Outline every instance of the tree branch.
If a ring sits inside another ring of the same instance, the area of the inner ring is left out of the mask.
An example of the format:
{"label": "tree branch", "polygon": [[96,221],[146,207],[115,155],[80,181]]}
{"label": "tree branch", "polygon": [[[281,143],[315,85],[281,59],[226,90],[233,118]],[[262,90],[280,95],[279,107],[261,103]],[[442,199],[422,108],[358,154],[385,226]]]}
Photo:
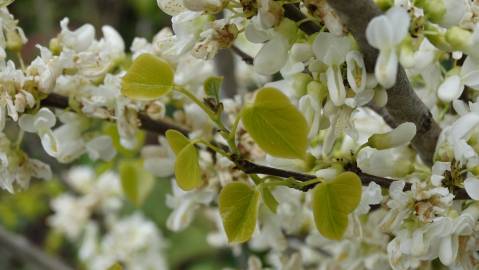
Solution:
{"label": "tree branch", "polygon": [[[237,168],[247,174],[261,174],[279,177],[282,178],[292,178],[301,181],[311,180],[317,178],[315,175],[306,174],[302,173],[275,168],[257,164],[233,155],[230,159],[236,164]],[[186,134],[190,132],[186,129],[167,122],[154,120],[143,114],[140,114],[139,117],[141,124],[140,128],[152,132],[162,135],[169,129],[174,129]],[[363,185],[367,185],[371,182],[374,182],[384,188],[389,188],[392,182],[397,181],[397,180],[388,178],[380,177],[364,173],[356,166],[350,165],[345,168],[345,170],[355,172],[361,179]],[[55,94],[50,94],[46,99],[42,100],[42,105],[45,106],[64,109],[68,108],[68,98]],[[454,192],[456,200],[470,199],[464,189],[455,189]],[[405,190],[410,190],[411,186],[411,183],[406,183]],[[314,186],[309,186],[305,191],[306,191]]]}
{"label": "tree branch", "polygon": [[[164,134],[168,129],[174,129],[184,134],[188,134],[190,132],[185,128],[177,125],[166,120],[155,120],[143,113],[139,113],[138,118],[140,121],[140,128],[144,130],[160,134]],[[49,96],[41,101],[41,105],[46,107],[50,107],[62,109],[67,109],[69,106],[68,98],[57,94],[50,94]]]}
{"label": "tree branch", "polygon": [[[441,131],[440,127],[434,120],[429,110],[416,94],[410,84],[406,74],[403,68],[399,66],[395,85],[391,88],[387,90],[388,96],[388,101],[386,105],[386,109],[389,114],[397,125],[406,122],[413,122],[417,128],[417,133],[412,143],[422,159],[427,165],[432,165],[437,141]],[[356,40],[364,56],[365,63],[369,73],[373,72],[378,54],[377,50],[369,45],[365,34],[369,21],[382,13],[372,0],[358,0],[354,1],[346,0],[327,0],[330,5],[338,14],[341,20],[347,27]]]}
{"label": "tree branch", "polygon": [[35,269],[48,270],[72,270],[74,269],[65,264],[60,260],[49,255],[45,253],[40,249],[32,244],[25,238],[21,236],[12,233],[6,230],[0,226],[0,245],[7,251],[11,252],[12,255],[23,260],[25,262],[32,266],[35,266]]}

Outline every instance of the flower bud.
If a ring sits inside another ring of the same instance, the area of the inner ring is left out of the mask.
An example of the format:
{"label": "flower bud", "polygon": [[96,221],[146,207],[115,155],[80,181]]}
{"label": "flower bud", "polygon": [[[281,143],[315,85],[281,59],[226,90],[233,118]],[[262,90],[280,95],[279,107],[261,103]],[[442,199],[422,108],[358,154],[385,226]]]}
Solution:
{"label": "flower bud", "polygon": [[471,32],[462,28],[454,26],[448,29],[445,36],[446,40],[451,46],[453,50],[456,50],[463,51],[472,45],[473,41],[473,36]]}
{"label": "flower bud", "polygon": [[405,122],[400,125],[393,130],[389,132],[381,134],[375,134],[368,139],[368,145],[373,148],[379,149],[380,150],[384,149],[393,148],[407,143],[413,139],[416,133],[416,125],[410,122]]}
{"label": "flower bud", "polygon": [[20,51],[24,43],[24,39],[21,34],[17,29],[13,29],[15,30],[6,31],[6,37],[7,41],[6,46],[7,49],[13,51]]}
{"label": "flower bud", "polygon": [[295,92],[295,96],[298,97],[300,97],[306,94],[308,83],[312,81],[312,77],[308,74],[302,73],[298,73],[294,75],[293,80],[293,88]]}
{"label": "flower bud", "polygon": [[419,7],[423,8],[424,12],[424,13],[428,18],[431,21],[436,23],[442,20],[442,19],[446,13],[446,7],[444,1],[445,0],[420,0],[415,3],[418,7]]}

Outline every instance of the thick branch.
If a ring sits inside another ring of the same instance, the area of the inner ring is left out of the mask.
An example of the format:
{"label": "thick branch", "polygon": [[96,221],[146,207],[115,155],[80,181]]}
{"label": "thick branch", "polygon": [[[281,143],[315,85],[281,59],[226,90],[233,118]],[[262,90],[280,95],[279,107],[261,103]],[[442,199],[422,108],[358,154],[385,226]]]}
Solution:
{"label": "thick branch", "polygon": [[[388,102],[386,106],[386,112],[382,111],[381,115],[387,115],[391,118],[385,119],[392,128],[403,122],[413,122],[417,128],[417,134],[412,143],[424,162],[431,166],[436,145],[441,129],[432,117],[428,109],[415,93],[411,86],[404,70],[399,66],[396,83],[392,88],[388,89]],[[365,33],[368,24],[371,19],[382,13],[372,0],[358,0],[354,1],[346,0],[327,0],[329,4],[338,14],[341,20],[346,26],[356,40],[364,57],[365,64],[367,69],[370,73],[374,72],[374,68],[378,54],[377,50],[369,45],[366,38]],[[295,21],[302,21],[307,18],[301,12],[296,4],[286,4],[283,6],[285,11],[284,15],[288,18]],[[312,21],[306,21],[299,26],[306,34],[314,34],[320,30],[320,26]]]}
{"label": "thick branch", "polygon": [[35,269],[48,270],[72,270],[74,269],[65,264],[61,261],[45,253],[40,249],[30,243],[27,239],[23,237],[9,232],[0,226],[0,246],[7,251],[11,252],[13,256],[19,258],[30,265],[35,267]]}
{"label": "thick branch", "polygon": [[[426,105],[421,101],[412,88],[405,72],[403,68],[399,66],[395,85],[391,88],[387,90],[388,94],[388,101],[386,105],[386,110],[393,119],[396,124],[407,122],[413,122],[417,128],[417,134],[412,143],[424,162],[429,165],[432,165],[436,144],[441,131],[440,127],[434,120]],[[379,52],[368,44],[365,33],[368,24],[371,19],[382,13],[372,0],[359,0],[355,1],[345,0],[328,0],[328,2],[338,14],[356,40],[363,54],[366,65],[369,72],[373,72],[375,63]]]}

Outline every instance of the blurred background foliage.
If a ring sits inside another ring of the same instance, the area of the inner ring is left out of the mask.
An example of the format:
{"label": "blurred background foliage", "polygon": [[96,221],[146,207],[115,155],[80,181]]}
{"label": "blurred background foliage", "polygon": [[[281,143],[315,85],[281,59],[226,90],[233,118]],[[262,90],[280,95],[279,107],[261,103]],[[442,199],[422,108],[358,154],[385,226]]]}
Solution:
{"label": "blurred background foliage", "polygon": [[[50,39],[60,31],[59,21],[66,17],[70,18],[70,27],[73,29],[85,23],[91,23],[97,30],[97,35],[101,35],[101,26],[110,25],[117,29],[123,37],[128,49],[135,36],[150,39],[162,28],[169,25],[171,19],[159,10],[154,0],[17,0],[9,8],[11,12],[19,21],[29,40],[22,52],[24,59],[29,62],[39,53],[34,44],[47,46]],[[47,217],[52,214],[50,200],[69,189],[62,180],[63,173],[71,166],[85,164],[94,165],[99,173],[110,168],[115,164],[97,164],[84,157],[74,164],[66,165],[56,163],[42,152],[37,136],[27,136],[23,143],[23,148],[33,157],[50,162],[57,178],[47,181],[34,180],[26,191],[17,191],[14,196],[5,191],[0,191],[0,224],[5,228],[28,239],[31,243],[49,253],[60,258],[75,269],[83,268],[76,255],[75,243],[70,243],[47,226]],[[206,239],[207,232],[215,225],[199,216],[188,229],[179,233],[174,233],[165,228],[166,220],[171,210],[165,206],[165,199],[171,188],[169,179],[156,179],[154,187],[141,208],[145,216],[154,221],[162,232],[167,242],[166,256],[171,269],[193,269],[197,270],[216,269],[238,265],[230,251],[214,249],[208,246]],[[34,270],[35,266],[22,261],[16,253],[22,251],[8,250],[0,245],[0,269],[10,270],[17,269]],[[124,151],[116,144],[120,155],[129,158],[133,155]],[[126,202],[125,212],[136,210],[134,206]],[[113,132],[117,129],[111,124],[105,128]]]}

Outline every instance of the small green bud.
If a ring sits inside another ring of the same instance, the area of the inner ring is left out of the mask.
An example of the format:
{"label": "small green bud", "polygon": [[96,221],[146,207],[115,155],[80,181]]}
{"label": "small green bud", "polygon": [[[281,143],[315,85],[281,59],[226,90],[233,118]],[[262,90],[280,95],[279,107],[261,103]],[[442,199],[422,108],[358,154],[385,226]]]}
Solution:
{"label": "small green bud", "polygon": [[453,50],[458,50],[462,51],[466,49],[471,46],[473,40],[472,39],[472,33],[469,31],[456,26],[455,26],[448,29],[445,36],[446,40],[451,46]]}
{"label": "small green bud", "polygon": [[15,51],[15,52],[20,51],[23,45],[23,40],[20,34],[17,30],[6,31],[6,47],[8,50]]}
{"label": "small green bud", "polygon": [[283,35],[283,36],[287,38],[288,41],[291,45],[297,38],[298,28],[295,22],[287,18],[283,18],[280,23],[276,29],[276,31]]}
{"label": "small green bud", "polygon": [[60,40],[59,42],[58,38],[54,38],[50,40],[49,46],[50,52],[51,50],[54,55],[59,55],[61,53],[62,49],[61,45],[60,44]]}
{"label": "small green bud", "polygon": [[297,73],[299,74],[295,74],[293,78],[293,87],[295,94],[296,97],[301,97],[307,93],[307,88],[308,84],[312,81],[312,77],[308,74],[304,73]]}
{"label": "small green bud", "polygon": [[381,134],[375,134],[371,136],[368,140],[368,145],[371,147],[379,150],[393,148],[407,143],[413,139],[416,133],[416,127],[414,123],[409,122],[405,122],[400,125],[393,130],[389,132]]}
{"label": "small green bud", "polygon": [[392,0],[374,0],[375,4],[383,11],[385,11],[392,7],[394,3],[394,1]]}
{"label": "small green bud", "polygon": [[436,23],[442,20],[442,19],[446,13],[447,10],[445,5],[444,0],[420,0],[415,3],[417,6],[423,8],[424,12],[424,13],[431,22],[435,22]]}
{"label": "small green bud", "polygon": [[448,42],[447,42],[445,37],[445,33],[439,30],[439,28],[435,25],[431,23],[426,23],[424,26],[424,32],[427,39],[436,47],[441,50],[446,51],[452,51],[451,47]]}

